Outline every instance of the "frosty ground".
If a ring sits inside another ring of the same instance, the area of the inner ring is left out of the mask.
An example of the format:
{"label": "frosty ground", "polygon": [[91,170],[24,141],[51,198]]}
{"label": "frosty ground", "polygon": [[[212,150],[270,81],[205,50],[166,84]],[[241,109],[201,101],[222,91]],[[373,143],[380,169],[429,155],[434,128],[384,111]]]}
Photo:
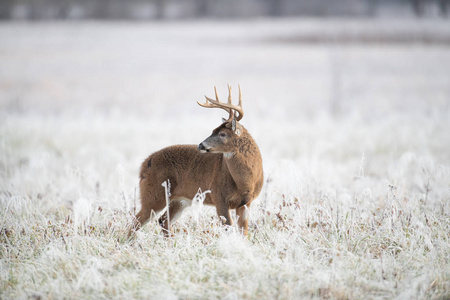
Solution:
{"label": "frosty ground", "polygon": [[[450,298],[450,37],[449,21],[330,20],[257,20],[229,22],[117,23],[0,23],[0,297],[5,299],[120,298],[196,299],[201,298],[247,299],[335,298],[340,299],[441,299]],[[140,163],[153,151],[172,144],[199,144],[220,122],[223,112],[203,109],[194,102],[214,93],[214,85],[225,98],[227,82],[237,91],[237,83],[242,86],[245,116],[241,123],[248,129],[260,146],[264,161],[265,183],[262,193],[252,205],[248,238],[220,226],[214,208],[195,205],[174,225],[174,238],[164,239],[155,221],[145,226],[132,242],[125,239],[126,225],[139,207],[138,174]]]}

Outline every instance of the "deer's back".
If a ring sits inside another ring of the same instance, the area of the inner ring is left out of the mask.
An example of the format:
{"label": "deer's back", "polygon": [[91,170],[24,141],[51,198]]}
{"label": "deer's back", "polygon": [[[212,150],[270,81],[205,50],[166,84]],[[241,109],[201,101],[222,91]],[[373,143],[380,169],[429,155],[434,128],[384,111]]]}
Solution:
{"label": "deer's back", "polygon": [[151,155],[142,163],[140,175],[141,181],[146,181],[145,185],[150,181],[157,185],[161,185],[164,181],[169,180],[172,188],[171,192],[173,196],[182,196],[191,199],[195,196],[199,188],[203,191],[210,190],[215,181],[220,180],[217,175],[222,164],[222,154],[216,154],[210,153],[204,154],[199,152],[196,145],[175,145],[163,149],[156,152]]}

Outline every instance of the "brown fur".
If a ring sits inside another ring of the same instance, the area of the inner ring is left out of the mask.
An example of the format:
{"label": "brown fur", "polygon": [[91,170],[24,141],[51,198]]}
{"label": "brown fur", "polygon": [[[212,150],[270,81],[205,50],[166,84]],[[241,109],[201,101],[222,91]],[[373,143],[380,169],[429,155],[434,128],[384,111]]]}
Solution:
{"label": "brown fur", "polygon": [[[194,197],[199,188],[203,191],[210,190],[205,199],[204,204],[214,205],[219,216],[224,217],[225,225],[232,225],[229,209],[235,209],[238,216],[238,225],[246,236],[248,232],[248,220],[246,212],[252,202],[260,193],[263,183],[263,176],[262,159],[257,144],[243,126],[238,123],[225,122],[213,131],[213,134],[198,146],[192,145],[176,145],[165,148],[150,155],[142,164],[140,172],[140,187],[141,209],[135,218],[135,222],[130,234],[148,221],[152,213],[157,213],[166,207],[165,191],[161,184],[169,179],[171,187],[171,194],[169,210],[169,216],[171,221],[180,214],[185,207],[190,206],[186,202]],[[167,221],[167,211],[159,220],[167,235],[171,229]]]}

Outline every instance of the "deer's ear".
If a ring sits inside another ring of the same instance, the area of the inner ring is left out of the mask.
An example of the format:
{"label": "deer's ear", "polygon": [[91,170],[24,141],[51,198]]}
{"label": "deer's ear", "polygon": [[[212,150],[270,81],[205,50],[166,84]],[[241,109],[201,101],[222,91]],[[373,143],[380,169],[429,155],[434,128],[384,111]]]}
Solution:
{"label": "deer's ear", "polygon": [[236,132],[236,120],[234,119],[232,119],[231,124],[231,128],[234,133]]}
{"label": "deer's ear", "polygon": [[242,132],[242,127],[234,118],[231,123],[232,123],[232,128],[231,128],[234,133],[238,136],[240,136]]}

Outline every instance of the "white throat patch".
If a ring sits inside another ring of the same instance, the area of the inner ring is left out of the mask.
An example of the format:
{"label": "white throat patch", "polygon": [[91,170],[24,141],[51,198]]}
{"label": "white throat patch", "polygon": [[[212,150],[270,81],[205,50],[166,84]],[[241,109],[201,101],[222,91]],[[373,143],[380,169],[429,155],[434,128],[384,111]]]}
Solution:
{"label": "white throat patch", "polygon": [[227,152],[223,153],[224,158],[230,159],[231,158],[235,155],[234,154],[233,152]]}

